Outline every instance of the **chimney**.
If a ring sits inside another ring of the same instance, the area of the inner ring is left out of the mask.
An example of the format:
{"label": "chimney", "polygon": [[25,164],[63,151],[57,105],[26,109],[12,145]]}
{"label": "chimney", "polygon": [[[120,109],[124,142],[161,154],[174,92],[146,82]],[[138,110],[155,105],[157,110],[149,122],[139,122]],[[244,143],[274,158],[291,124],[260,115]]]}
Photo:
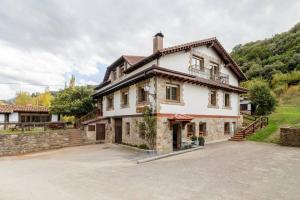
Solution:
{"label": "chimney", "polygon": [[158,50],[163,49],[163,39],[164,35],[160,32],[156,34],[155,33],[153,40],[153,53],[157,52]]}

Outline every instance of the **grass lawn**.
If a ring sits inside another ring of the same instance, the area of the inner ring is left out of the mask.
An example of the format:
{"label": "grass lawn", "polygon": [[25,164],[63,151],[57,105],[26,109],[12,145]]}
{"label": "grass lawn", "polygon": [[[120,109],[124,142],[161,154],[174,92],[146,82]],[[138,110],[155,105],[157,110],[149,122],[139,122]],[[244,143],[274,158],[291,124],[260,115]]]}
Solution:
{"label": "grass lawn", "polygon": [[280,127],[285,126],[294,126],[298,124],[300,124],[300,92],[295,92],[295,91],[292,93],[288,91],[280,100],[279,106],[277,107],[275,112],[272,113],[269,117],[269,125],[266,127],[260,130],[254,134],[249,136],[247,139],[252,141],[271,142],[278,143],[279,141],[279,132]]}

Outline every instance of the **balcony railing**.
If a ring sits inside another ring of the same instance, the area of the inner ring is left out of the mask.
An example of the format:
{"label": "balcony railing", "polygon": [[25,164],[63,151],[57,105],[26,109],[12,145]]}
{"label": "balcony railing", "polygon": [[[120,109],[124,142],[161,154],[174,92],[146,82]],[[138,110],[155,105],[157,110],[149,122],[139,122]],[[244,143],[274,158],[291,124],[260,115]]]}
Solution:
{"label": "balcony railing", "polygon": [[189,73],[192,75],[207,79],[208,79],[220,82],[225,84],[229,84],[229,75],[223,73],[217,72],[217,73],[212,70],[213,69],[205,68],[200,68],[200,66],[191,65],[189,68]]}

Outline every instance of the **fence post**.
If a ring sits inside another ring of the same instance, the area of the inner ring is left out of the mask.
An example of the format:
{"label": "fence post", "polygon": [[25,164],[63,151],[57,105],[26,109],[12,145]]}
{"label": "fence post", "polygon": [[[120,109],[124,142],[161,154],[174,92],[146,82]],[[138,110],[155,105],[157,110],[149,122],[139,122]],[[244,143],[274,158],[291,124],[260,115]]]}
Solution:
{"label": "fence post", "polygon": [[21,128],[23,134],[24,132],[24,125],[25,124],[21,123]]}

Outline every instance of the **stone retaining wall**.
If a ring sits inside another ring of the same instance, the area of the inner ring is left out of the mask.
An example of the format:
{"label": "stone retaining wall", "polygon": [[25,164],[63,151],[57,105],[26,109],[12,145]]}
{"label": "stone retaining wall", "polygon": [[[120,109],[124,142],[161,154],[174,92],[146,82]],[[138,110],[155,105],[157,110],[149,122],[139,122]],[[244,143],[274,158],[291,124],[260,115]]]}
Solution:
{"label": "stone retaining wall", "polygon": [[281,128],[280,131],[280,137],[281,145],[288,146],[296,146],[300,147],[300,128]]}
{"label": "stone retaining wall", "polygon": [[0,134],[0,156],[6,156],[17,155],[26,153],[37,152],[45,150],[56,149],[71,146],[73,145],[70,141],[70,134],[80,134],[83,140],[83,144],[85,144],[87,140],[84,132],[76,129],[68,129],[66,130],[59,130],[51,131],[36,133],[31,133],[9,134]]}

